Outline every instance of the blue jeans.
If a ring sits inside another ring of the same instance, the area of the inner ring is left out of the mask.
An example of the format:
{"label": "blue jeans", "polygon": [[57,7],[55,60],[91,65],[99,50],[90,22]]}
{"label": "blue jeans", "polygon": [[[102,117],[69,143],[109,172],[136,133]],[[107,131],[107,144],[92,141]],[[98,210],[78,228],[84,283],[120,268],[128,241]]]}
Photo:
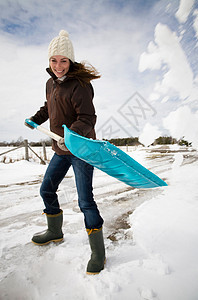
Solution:
{"label": "blue jeans", "polygon": [[88,229],[100,228],[103,224],[103,220],[100,215],[99,211],[93,197],[93,189],[92,185],[93,171],[93,167],[85,162],[72,155],[58,155],[55,153],[51,160],[44,177],[40,190],[40,194],[43,199],[45,206],[44,212],[48,214],[56,214],[60,212],[59,204],[57,194],[57,190],[59,185],[64,178],[71,165],[72,165],[74,171],[76,184],[78,195],[78,201],[80,209],[84,215],[85,227]]}

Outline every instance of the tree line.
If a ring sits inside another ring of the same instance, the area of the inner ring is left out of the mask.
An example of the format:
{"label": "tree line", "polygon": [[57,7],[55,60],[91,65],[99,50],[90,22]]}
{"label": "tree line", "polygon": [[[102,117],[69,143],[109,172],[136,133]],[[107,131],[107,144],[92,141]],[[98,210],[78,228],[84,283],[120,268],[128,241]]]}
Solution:
{"label": "tree line", "polygon": [[[170,136],[160,136],[159,138],[155,139],[155,141],[150,145],[160,145],[177,144],[183,146],[191,146],[192,144],[192,143],[187,141],[183,138],[178,140],[177,139]],[[133,137],[129,138],[120,138],[112,139],[108,140],[108,141],[116,146],[126,146],[126,145],[130,146],[134,146],[143,145],[139,142],[139,138],[137,137]]]}
{"label": "tree line", "polygon": [[[7,141],[0,142],[0,146],[4,146],[4,147],[8,146],[12,146],[17,147],[24,143],[24,139],[21,137],[19,137],[16,141],[6,142]],[[47,138],[49,139],[44,139],[39,141],[33,142],[34,141],[28,142],[30,146],[42,146],[44,142],[46,146],[51,146],[52,144],[52,143],[51,139]]]}
{"label": "tree line", "polygon": [[[170,136],[161,136],[156,139],[155,140],[151,145],[161,145],[176,144],[184,146],[190,146],[193,144],[192,143],[187,141],[183,138],[179,140],[176,139]],[[115,138],[107,140],[105,139],[103,140],[108,141],[116,146],[126,146],[126,145],[130,146],[134,146],[143,145],[139,142],[139,138],[137,137],[130,137],[126,138]],[[1,142],[0,141],[0,146],[14,146],[16,147],[21,145],[24,141],[25,140],[21,137],[19,137],[16,141],[6,142],[5,141]],[[52,144],[52,142],[50,138],[42,140],[35,142],[30,142],[28,143],[32,146],[42,146],[42,145],[44,142],[46,146],[51,146]]]}

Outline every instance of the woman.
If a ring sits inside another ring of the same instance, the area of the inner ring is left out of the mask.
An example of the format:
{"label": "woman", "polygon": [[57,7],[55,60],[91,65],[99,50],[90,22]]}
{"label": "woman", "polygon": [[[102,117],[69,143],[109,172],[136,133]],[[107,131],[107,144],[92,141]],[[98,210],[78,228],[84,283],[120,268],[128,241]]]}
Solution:
{"label": "woman", "polygon": [[[51,77],[47,82],[46,87],[46,101],[44,106],[33,116],[29,119],[40,125],[49,118],[51,131],[63,137],[64,135],[62,125],[64,124],[72,130],[85,137],[95,139],[95,132],[94,128],[96,120],[95,110],[92,102],[94,94],[90,81],[101,77],[92,66],[89,68],[82,64],[75,62],[73,46],[66,31],[61,30],[58,37],[55,37],[51,42],[48,49],[49,65],[50,66],[47,70]],[[61,138],[59,142],[52,140],[52,147],[55,153],[50,162],[45,174],[40,190],[40,194],[43,199],[45,207],[44,212],[47,218],[48,228],[44,233],[34,235],[32,239],[33,244],[44,245],[53,242],[60,242],[63,238],[62,226],[63,220],[63,213],[59,206],[58,198],[56,193],[59,185],[65,176],[71,165],[73,167],[78,195],[78,200],[79,206],[84,215],[85,226],[88,233],[89,241],[92,253],[87,266],[87,274],[97,274],[104,268],[105,252],[102,229],[103,221],[93,197],[92,188],[93,167],[74,156],[69,152],[64,143],[64,138]],[[25,123],[24,125],[31,126]]]}

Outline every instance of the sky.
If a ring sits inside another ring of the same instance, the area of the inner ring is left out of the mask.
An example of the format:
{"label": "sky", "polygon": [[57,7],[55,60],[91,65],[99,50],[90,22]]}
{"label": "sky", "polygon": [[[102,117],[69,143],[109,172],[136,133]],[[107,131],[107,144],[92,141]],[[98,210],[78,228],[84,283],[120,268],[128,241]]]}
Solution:
{"label": "sky", "polygon": [[[42,134],[24,127],[24,120],[35,114],[44,103],[45,99],[45,84],[49,77],[45,70],[48,65],[48,46],[51,40],[63,29],[67,30],[74,46],[75,58],[77,62],[88,61],[102,74],[101,78],[92,82],[95,92],[94,101],[97,117],[96,131],[98,139],[121,137],[138,136],[141,142],[148,145],[161,135],[171,135],[178,139],[184,137],[198,148],[198,8],[198,1],[194,0],[105,0],[52,0],[0,0],[0,56],[1,74],[0,99],[1,103],[0,118],[0,141],[11,141],[21,138],[36,141],[47,138]],[[47,121],[43,126],[48,128],[49,125]]]}

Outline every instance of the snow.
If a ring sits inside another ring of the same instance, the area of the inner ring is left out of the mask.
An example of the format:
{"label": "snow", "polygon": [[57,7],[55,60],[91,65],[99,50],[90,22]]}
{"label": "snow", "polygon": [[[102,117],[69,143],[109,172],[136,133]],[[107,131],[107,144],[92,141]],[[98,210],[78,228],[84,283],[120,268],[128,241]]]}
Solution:
{"label": "snow", "polygon": [[198,112],[193,113],[187,105],[184,105],[180,107],[175,111],[173,111],[165,118],[163,120],[164,127],[168,129],[171,135],[178,139],[182,138],[183,137],[190,142],[192,142],[194,147],[198,147]]}
{"label": "snow", "polygon": [[33,162],[20,161],[8,164],[0,163],[1,184],[1,210],[0,223],[1,228],[0,253],[1,257],[0,280],[0,299],[32,300],[49,299],[87,299],[117,300],[121,299],[188,300],[196,300],[198,293],[197,279],[198,275],[197,255],[198,243],[198,192],[197,188],[198,172],[198,152],[191,148],[175,146],[163,146],[130,148],[128,154],[142,163],[168,183],[168,187],[144,190],[134,189],[122,183],[98,170],[94,174],[94,194],[104,221],[104,236],[107,255],[107,261],[104,269],[98,276],[88,276],[85,272],[90,253],[87,234],[84,228],[83,216],[78,207],[73,173],[72,169],[61,184],[58,192],[60,201],[64,214],[64,242],[60,244],[52,244],[42,247],[36,246],[30,242],[33,233],[46,229],[45,215],[42,215],[43,204],[39,194],[39,189],[46,166]]}
{"label": "snow", "polygon": [[139,137],[139,142],[146,146],[148,146],[153,143],[154,140],[158,138],[161,134],[162,133],[158,130],[157,126],[154,126],[148,123],[146,123],[146,125],[144,127],[142,132]]}
{"label": "snow", "polygon": [[46,167],[42,165],[38,165],[38,163],[30,163],[26,161],[20,161],[18,162],[13,163],[15,164],[9,163],[11,164],[0,164],[0,172],[5,175],[3,175],[1,179],[1,185],[15,184],[20,182],[36,180],[39,175],[44,171]]}

